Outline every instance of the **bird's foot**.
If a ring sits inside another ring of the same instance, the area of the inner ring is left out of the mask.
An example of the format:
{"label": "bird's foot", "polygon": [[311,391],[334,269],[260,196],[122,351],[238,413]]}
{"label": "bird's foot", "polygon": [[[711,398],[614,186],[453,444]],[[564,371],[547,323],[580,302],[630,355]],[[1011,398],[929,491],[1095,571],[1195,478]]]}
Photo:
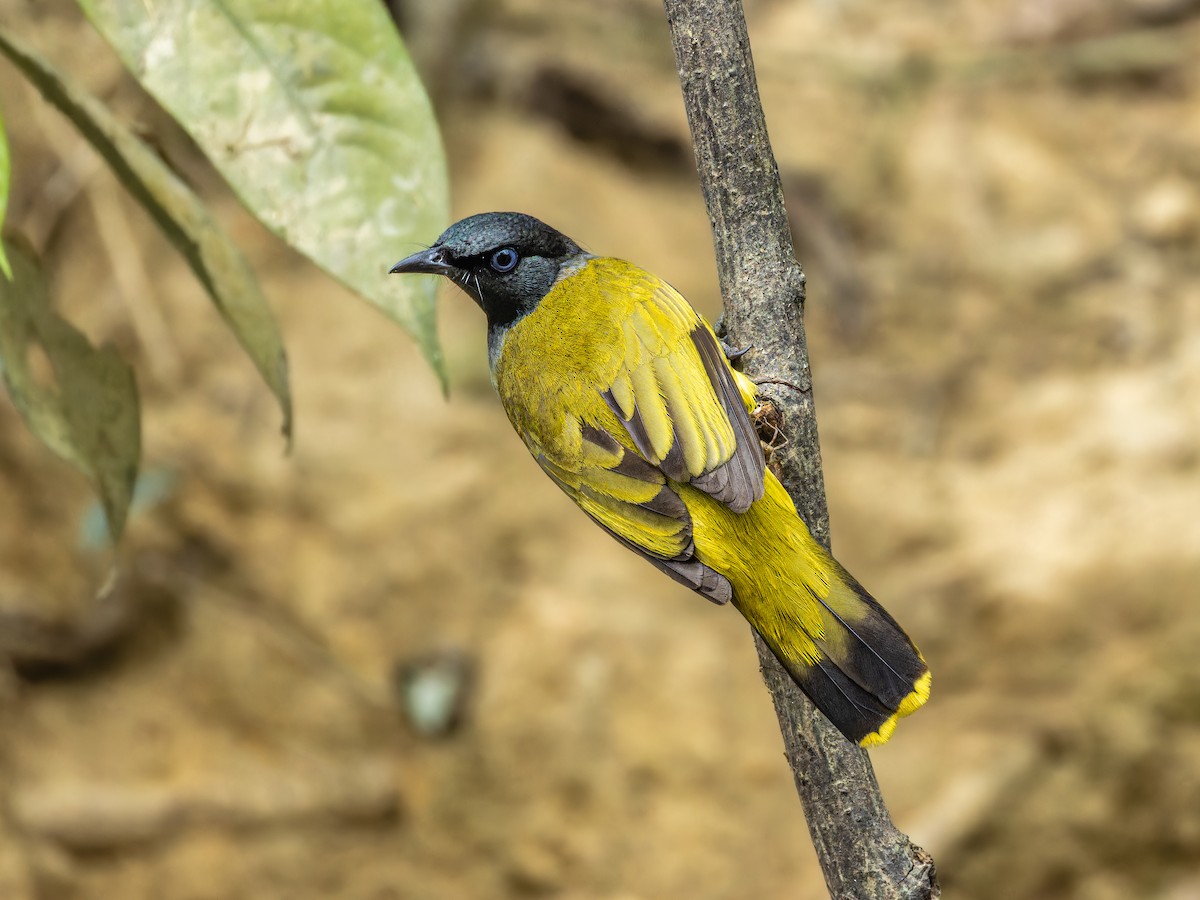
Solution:
{"label": "bird's foot", "polygon": [[738,360],[747,353],[754,349],[753,344],[741,349],[733,348],[724,338],[719,338],[720,345],[723,352],[727,359],[732,363]]}

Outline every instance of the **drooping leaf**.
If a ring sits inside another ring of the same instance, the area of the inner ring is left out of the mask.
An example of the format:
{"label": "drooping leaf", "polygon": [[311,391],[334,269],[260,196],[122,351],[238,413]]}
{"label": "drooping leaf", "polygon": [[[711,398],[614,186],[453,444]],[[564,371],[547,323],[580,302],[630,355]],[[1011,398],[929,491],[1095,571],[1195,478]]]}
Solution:
{"label": "drooping leaf", "polygon": [[176,247],[180,250],[280,403],[284,420],[283,430],[290,440],[292,409],[286,357],[278,327],[249,263],[192,190],[145,144],[100,103],[66,79],[38,55],[0,27],[0,51],[9,57],[50,102],[63,112],[102,155],[131,194],[144,206]]}
{"label": "drooping leaf", "polygon": [[[6,133],[2,115],[0,115],[0,227],[2,227],[6,216],[10,185],[10,158]],[[12,279],[12,271],[1,241],[0,243],[0,270],[7,279]]]}
{"label": "drooping leaf", "polygon": [[388,279],[384,273],[394,258],[432,241],[448,221],[448,192],[443,151],[430,103],[381,0],[197,0],[151,3],[140,0],[78,0],[80,5],[149,92],[184,126],[256,216],[293,246],[390,315],[415,337],[439,377],[445,378],[435,328],[432,279]]}
{"label": "drooping leaf", "polygon": [[4,360],[3,379],[17,409],[35,434],[57,454],[83,472],[101,499],[113,544],[120,538],[130,504],[140,458],[140,426],[138,394],[132,370],[111,347],[94,348],[81,333],[56,314],[50,305],[44,281],[35,262],[20,248],[7,246],[13,273],[12,280],[0,280],[0,356]]}

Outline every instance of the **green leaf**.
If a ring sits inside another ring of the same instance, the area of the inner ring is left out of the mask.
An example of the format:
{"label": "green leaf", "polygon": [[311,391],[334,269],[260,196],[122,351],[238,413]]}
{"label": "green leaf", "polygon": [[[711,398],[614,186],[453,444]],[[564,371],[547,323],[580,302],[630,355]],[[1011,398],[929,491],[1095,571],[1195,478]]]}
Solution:
{"label": "green leaf", "polygon": [[44,280],[35,262],[18,248],[8,245],[13,274],[12,280],[0,280],[0,358],[4,359],[3,376],[14,404],[34,433],[57,454],[86,475],[101,499],[113,544],[120,538],[132,497],[140,456],[140,424],[138,394],[132,370],[111,347],[95,349],[82,334],[52,311]]}
{"label": "green leaf", "polygon": [[[0,227],[2,227],[6,216],[10,185],[10,158],[6,133],[2,115],[0,115]],[[0,241],[0,270],[10,281],[12,277],[12,270],[2,243]]]}
{"label": "green leaf", "polygon": [[10,34],[0,28],[0,51],[9,57],[50,102],[63,112],[105,159],[131,194],[142,204],[182,254],[209,293],[219,311],[279,401],[284,417],[283,431],[290,439],[292,411],[286,356],[277,325],[248,262],[193,191],[165,165],[158,155],[90,95],[86,94]]}
{"label": "green leaf", "polygon": [[140,0],[78,0],[80,5],[149,92],[184,126],[255,215],[293,246],[390,315],[414,336],[444,383],[445,374],[435,330],[434,279],[388,279],[385,271],[395,259],[431,242],[447,223],[449,207],[444,155],[431,105],[381,0],[197,0],[151,3]]}

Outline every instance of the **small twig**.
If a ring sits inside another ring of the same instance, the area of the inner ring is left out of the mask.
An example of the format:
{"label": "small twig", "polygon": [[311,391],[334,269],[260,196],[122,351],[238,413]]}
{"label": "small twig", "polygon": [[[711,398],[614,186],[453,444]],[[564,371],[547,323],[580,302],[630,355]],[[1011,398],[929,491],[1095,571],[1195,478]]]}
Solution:
{"label": "small twig", "polygon": [[760,386],[768,384],[779,385],[788,387],[802,395],[806,393],[805,389],[789,381],[780,379],[756,379],[755,384]]}

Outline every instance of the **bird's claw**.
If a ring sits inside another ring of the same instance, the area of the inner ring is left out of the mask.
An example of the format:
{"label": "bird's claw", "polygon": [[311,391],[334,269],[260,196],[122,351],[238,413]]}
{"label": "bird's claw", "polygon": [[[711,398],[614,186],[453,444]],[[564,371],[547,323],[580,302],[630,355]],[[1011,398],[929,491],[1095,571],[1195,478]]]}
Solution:
{"label": "bird's claw", "polygon": [[720,338],[720,345],[725,356],[731,363],[736,361],[754,348],[753,344],[741,349],[733,348],[724,338]]}

